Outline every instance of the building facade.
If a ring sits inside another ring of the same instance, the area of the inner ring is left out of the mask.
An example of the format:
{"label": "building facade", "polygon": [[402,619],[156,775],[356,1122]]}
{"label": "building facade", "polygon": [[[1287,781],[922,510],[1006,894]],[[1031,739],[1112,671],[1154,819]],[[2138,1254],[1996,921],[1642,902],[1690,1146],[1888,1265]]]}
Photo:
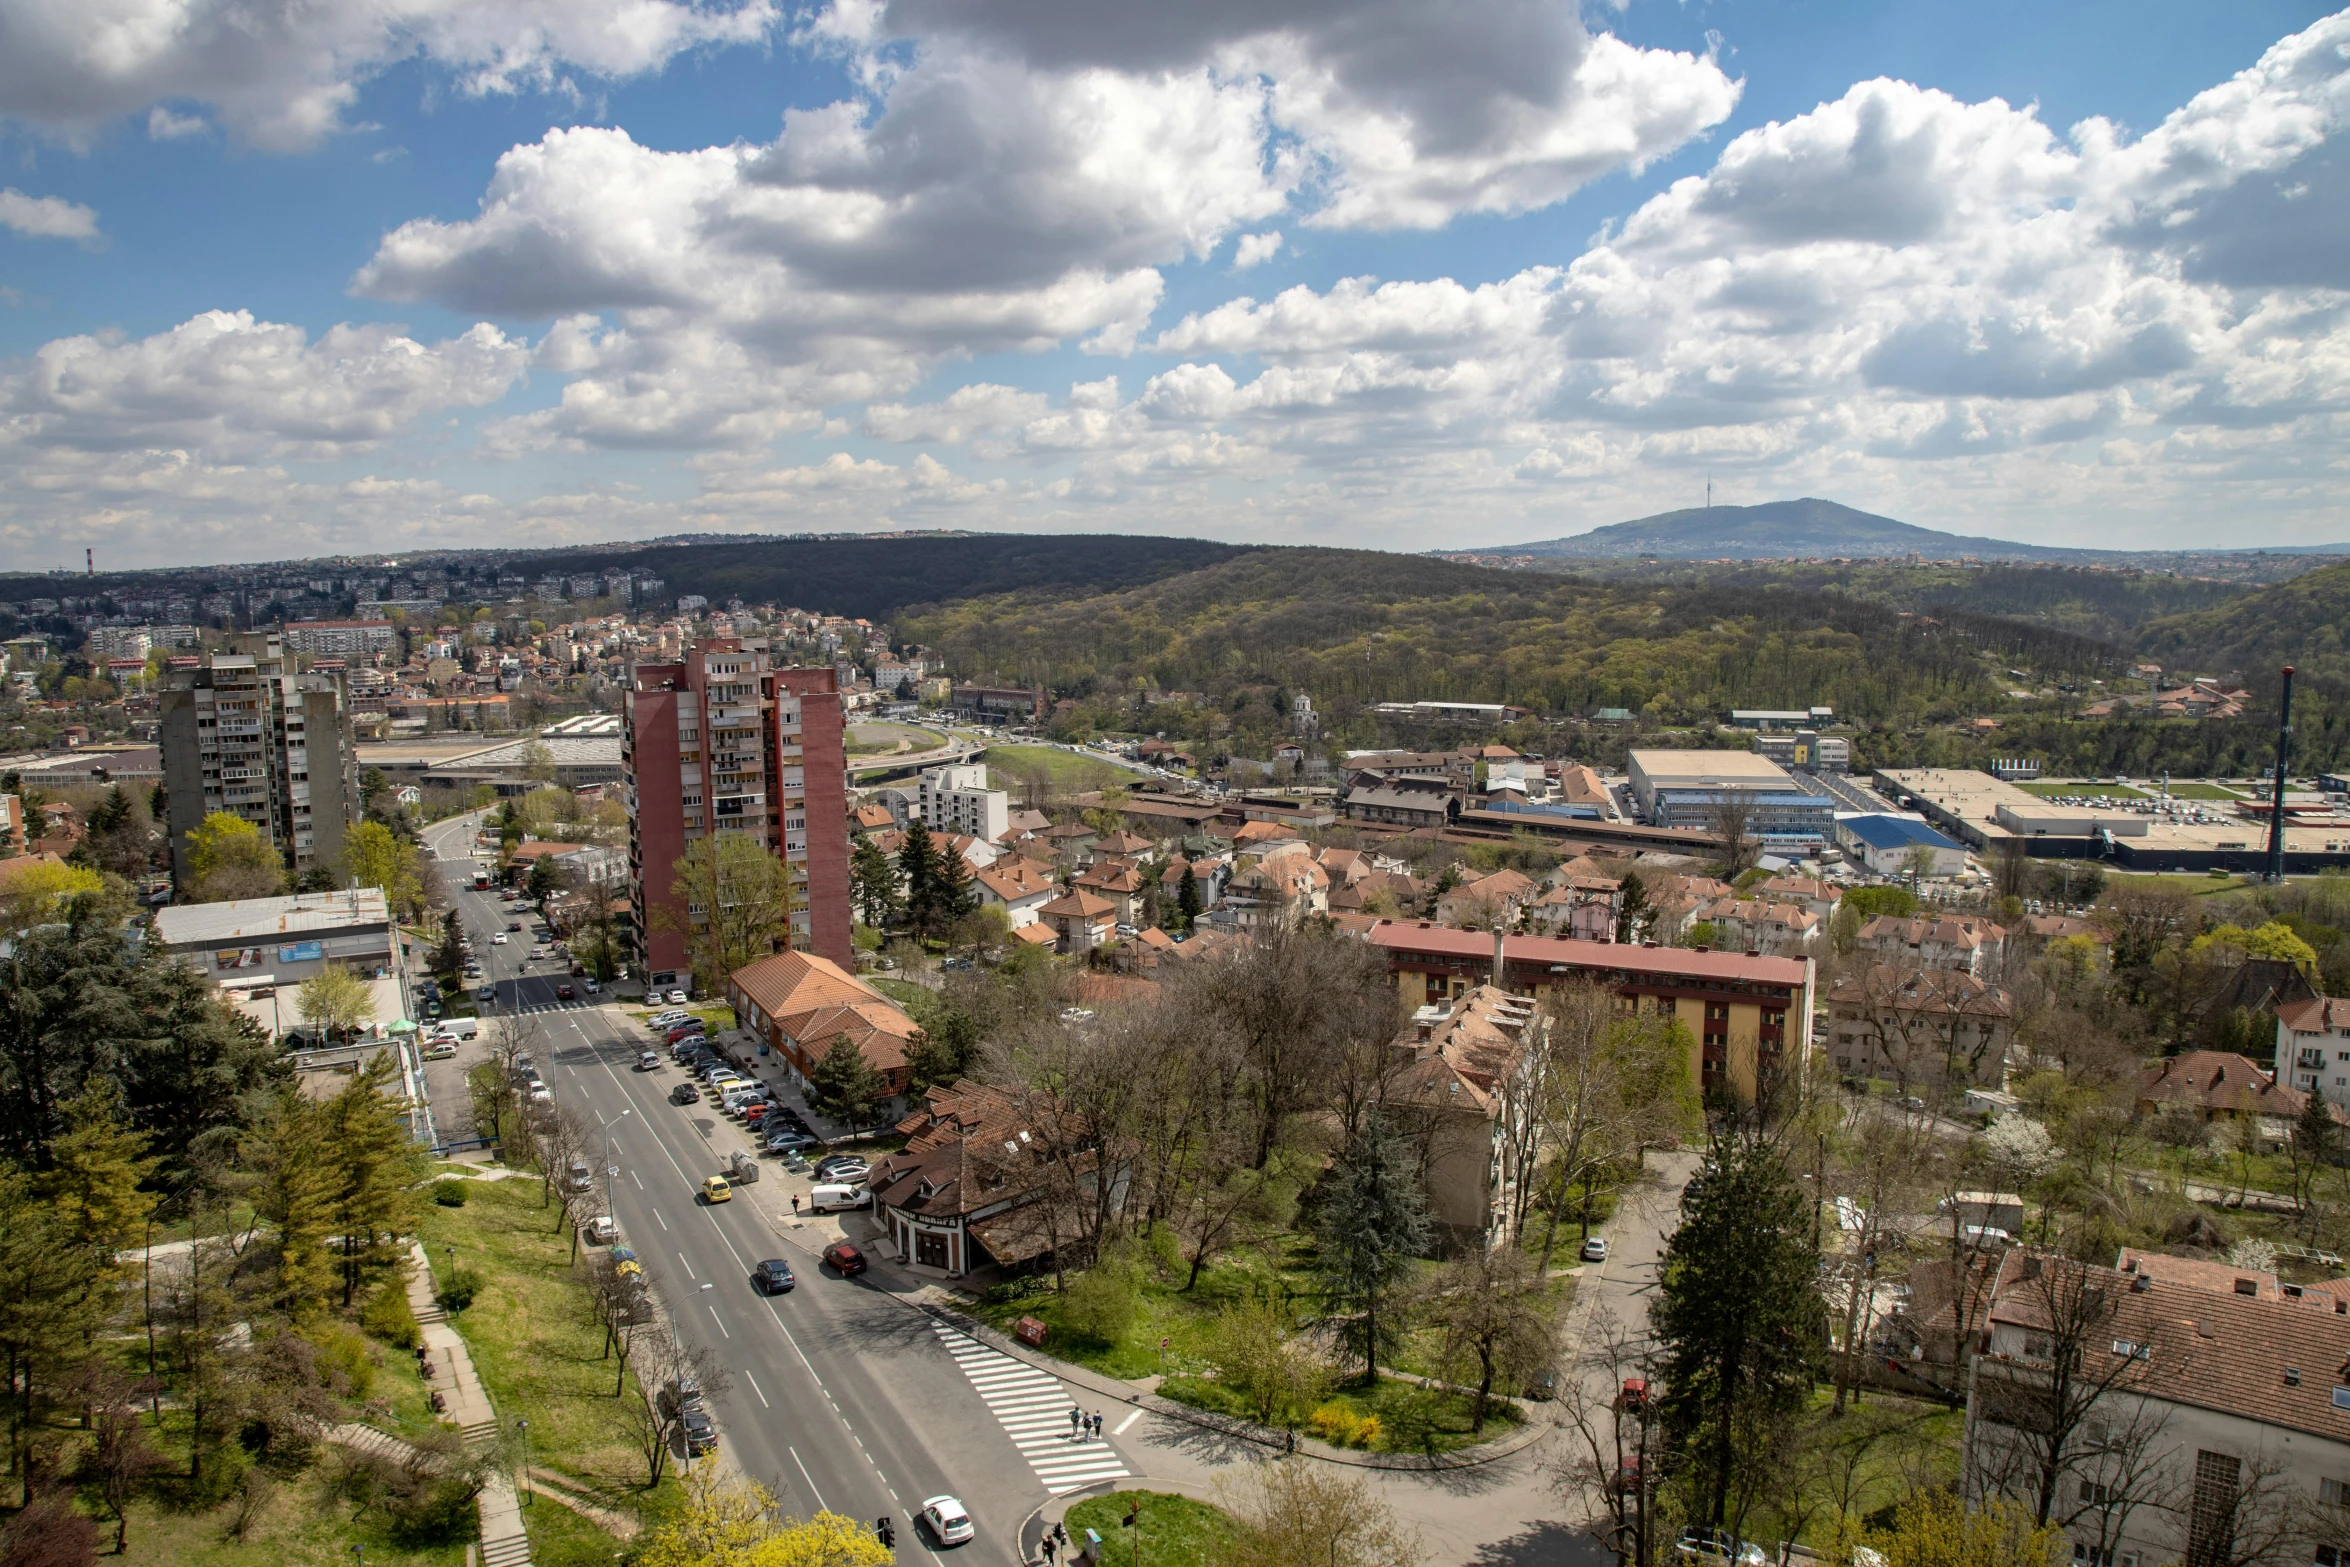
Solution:
{"label": "building facade", "polygon": [[791,944],[849,969],[854,967],[842,707],[831,669],[772,668],[764,639],[725,638],[697,643],[678,662],[635,665],[624,696],[622,772],[630,825],[629,892],[637,942],[651,984],[676,984],[692,969],[683,926],[692,920],[672,889],[676,865],[691,844],[714,833],[740,833],[786,862],[795,890]]}
{"label": "building facade", "polygon": [[1771,957],[1453,930],[1426,922],[1382,919],[1364,938],[1382,954],[1407,1007],[1447,1005],[1479,985],[1491,984],[1512,995],[1538,997],[1559,984],[1581,979],[1609,986],[1629,1009],[1669,1016],[1684,1024],[1691,1037],[1690,1081],[1701,1091],[1720,1091],[1751,1099],[1760,1074],[1790,1064],[1807,1041],[1817,970],[1810,958]]}
{"label": "building facade", "polygon": [[982,763],[959,763],[924,769],[920,775],[917,801],[921,819],[932,831],[964,834],[992,843],[1002,837],[1009,824],[1008,792],[989,787],[988,769]]}
{"label": "building facade", "polygon": [[396,627],[390,619],[298,621],[283,626],[282,639],[288,652],[325,657],[370,657],[392,651],[397,641]]}
{"label": "building facade", "polygon": [[174,670],[159,697],[159,727],[175,881],[184,888],[190,880],[187,834],[213,812],[226,812],[254,824],[296,872],[338,863],[347,829],[358,817],[360,796],[347,694],[339,672],[299,672],[274,633],[250,633],[237,639],[238,646],[204,652],[193,669]]}
{"label": "building facade", "polygon": [[1818,850],[1830,841],[1836,802],[1830,795],[1810,793],[1775,762],[1754,753],[1704,750],[1634,750],[1628,754],[1630,788],[1649,824],[1670,829],[1716,831],[1718,812],[1732,802],[1746,812],[1745,832],[1769,849]]}

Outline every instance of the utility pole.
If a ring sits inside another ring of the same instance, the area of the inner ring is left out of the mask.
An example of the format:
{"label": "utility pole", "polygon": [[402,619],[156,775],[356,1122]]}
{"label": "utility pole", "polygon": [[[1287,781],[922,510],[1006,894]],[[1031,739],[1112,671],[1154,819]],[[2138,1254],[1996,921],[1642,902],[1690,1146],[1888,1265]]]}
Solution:
{"label": "utility pole", "polygon": [[2285,872],[2285,794],[2291,735],[2291,709],[2294,666],[2286,666],[2282,671],[2282,681],[2275,770],[2272,794],[2272,810],[2265,879],[2270,884],[2282,884]]}

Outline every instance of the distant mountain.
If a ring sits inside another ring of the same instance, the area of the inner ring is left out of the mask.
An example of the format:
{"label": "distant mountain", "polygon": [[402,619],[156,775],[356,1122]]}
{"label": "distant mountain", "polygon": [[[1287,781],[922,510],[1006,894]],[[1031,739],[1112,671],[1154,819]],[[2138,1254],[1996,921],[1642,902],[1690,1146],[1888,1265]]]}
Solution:
{"label": "distant mountain", "polygon": [[[1437,552],[1454,559],[1477,558],[1499,562],[1508,558],[1623,559],[1647,556],[1678,560],[1917,557],[1934,560],[1975,559],[2085,563],[2140,560],[2147,552],[2063,548],[1947,533],[1903,523],[1816,497],[1742,506],[1718,506],[1680,510],[1602,527],[1568,537],[1522,544]],[[2350,544],[2299,548],[2278,553],[2337,554],[2350,550]]]}

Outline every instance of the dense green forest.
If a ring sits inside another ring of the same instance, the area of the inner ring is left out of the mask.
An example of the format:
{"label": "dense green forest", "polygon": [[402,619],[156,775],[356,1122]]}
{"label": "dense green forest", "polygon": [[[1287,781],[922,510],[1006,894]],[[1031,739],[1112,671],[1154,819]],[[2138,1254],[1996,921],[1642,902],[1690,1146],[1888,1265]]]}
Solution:
{"label": "dense green forest", "polygon": [[1686,584],[1728,591],[1769,589],[1845,595],[1898,609],[1934,614],[1955,610],[2018,619],[2130,646],[2150,619],[2225,606],[2252,591],[2246,584],[2153,572],[2079,566],[1898,561],[1697,563],[1653,561],[1561,562],[1558,568],[1601,581]]}
{"label": "dense green forest", "polygon": [[771,601],[827,613],[879,619],[910,603],[1038,590],[1064,596],[1112,592],[1203,568],[1245,552],[1243,548],[1201,540],[1129,535],[944,535],[909,538],[758,538],[611,547],[601,551],[570,550],[514,559],[507,567],[527,575],[619,566],[655,571],[671,591],[699,593],[719,603],[736,596],[753,603]]}
{"label": "dense green forest", "polygon": [[[915,607],[897,615],[892,634],[945,652],[959,676],[1043,684],[1064,701],[1063,730],[1141,729],[1176,734],[1249,755],[1283,727],[1290,693],[1310,694],[1334,742],[1452,744],[1464,735],[1384,728],[1363,711],[1374,702],[1437,699],[1514,703],[1537,715],[1508,733],[1512,742],[1607,763],[1666,728],[1706,732],[1732,708],[1829,706],[1854,727],[1857,763],[1980,765],[1996,754],[2038,754],[2063,771],[2234,775],[2259,769],[2274,742],[2266,690],[2245,718],[2228,722],[2083,720],[2070,717],[2127,668],[2135,650],[2077,632],[1945,605],[1914,612],[1845,591],[1811,591],[1770,581],[1593,580],[1348,550],[1262,550],[1131,589],[1079,597],[1032,590]],[[2112,573],[1997,568],[2006,603],[2084,604],[2121,621],[2127,594],[2146,599],[2195,584]],[[2317,681],[2297,709],[2301,765],[2332,765],[2350,740],[2350,704]],[[1588,725],[1602,708],[1629,709],[1631,724]],[[2010,697],[2017,687],[2062,691],[2053,699]],[[1976,733],[1962,721],[1995,717],[1998,729]],[[1990,577],[1990,571],[1952,569],[1952,579]]]}
{"label": "dense green forest", "polygon": [[2145,655],[2171,663],[2206,665],[2240,674],[2248,680],[2265,679],[2287,663],[2321,683],[2350,687],[2350,562],[2329,566],[2198,611],[2174,615],[2145,626],[2136,643]]}
{"label": "dense green forest", "polygon": [[1919,617],[1847,596],[1644,584],[1607,584],[1359,551],[1298,549],[1256,552],[1136,589],[1073,599],[1033,592],[970,598],[899,615],[896,634],[946,651],[959,673],[1045,683],[1062,696],[1117,699],[1157,688],[1217,696],[1246,685],[1301,689],[1332,711],[1388,700],[1443,699],[1513,703],[1556,715],[1623,706],[1671,723],[1706,719],[1732,707],[1831,704],[1862,722],[1934,721],[2007,708],[2005,663],[2024,662],[2045,678],[2097,676],[2120,669],[2120,649],[2069,633],[1964,613]]}

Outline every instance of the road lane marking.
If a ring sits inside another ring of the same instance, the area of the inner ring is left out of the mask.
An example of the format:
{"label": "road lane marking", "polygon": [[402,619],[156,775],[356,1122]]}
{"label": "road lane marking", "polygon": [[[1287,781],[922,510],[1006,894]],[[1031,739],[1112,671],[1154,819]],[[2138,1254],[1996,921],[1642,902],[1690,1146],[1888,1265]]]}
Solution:
{"label": "road lane marking", "polygon": [[656,1209],[649,1210],[665,1233],[668,1231],[668,1227],[660,1212]]}
{"label": "road lane marking", "polygon": [[681,1249],[677,1254],[689,1277],[698,1280],[699,1276],[692,1270],[690,1263]]}
{"label": "road lane marking", "polygon": [[1141,1416],[1144,1411],[1138,1407],[1131,1413],[1113,1430],[1112,1435],[1123,1435]]}
{"label": "road lane marking", "polygon": [[769,1408],[773,1407],[754,1377],[746,1367],[744,1374],[746,1380],[761,1401],[763,1407]]}
{"label": "road lane marking", "polygon": [[632,1167],[628,1172],[632,1181],[640,1191],[645,1190],[642,1182],[637,1176]]}
{"label": "road lane marking", "polygon": [[1027,1363],[996,1350],[945,1323],[933,1320],[933,1329],[997,1420],[1005,1435],[1051,1494],[1060,1495],[1105,1479],[1125,1478],[1131,1474],[1117,1453],[1102,1441],[1073,1440],[1067,1412],[1079,1404],[1056,1378]]}
{"label": "road lane marking", "polygon": [[714,1322],[718,1325],[723,1336],[731,1340],[731,1333],[726,1326],[713,1305],[709,1309]]}
{"label": "road lane marking", "polygon": [[820,1508],[829,1512],[829,1506],[809,1475],[795,1448],[786,1446],[793,1459],[796,1467],[798,1467],[810,1492],[815,1498]]}

